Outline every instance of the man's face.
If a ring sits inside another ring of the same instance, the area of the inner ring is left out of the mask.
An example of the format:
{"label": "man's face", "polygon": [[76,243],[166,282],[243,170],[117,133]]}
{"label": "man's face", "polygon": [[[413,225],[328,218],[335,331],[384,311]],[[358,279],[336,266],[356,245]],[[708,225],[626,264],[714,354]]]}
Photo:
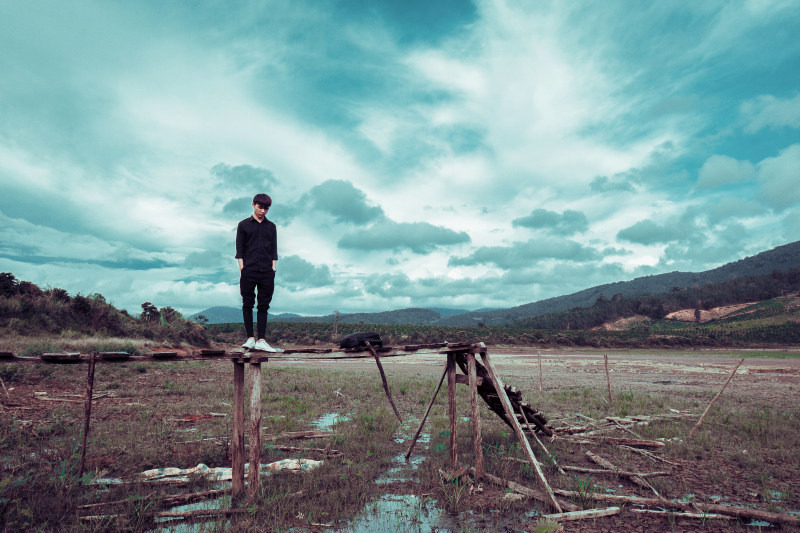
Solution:
{"label": "man's face", "polygon": [[254,212],[254,216],[259,220],[264,218],[266,214],[270,207],[262,204],[253,203]]}

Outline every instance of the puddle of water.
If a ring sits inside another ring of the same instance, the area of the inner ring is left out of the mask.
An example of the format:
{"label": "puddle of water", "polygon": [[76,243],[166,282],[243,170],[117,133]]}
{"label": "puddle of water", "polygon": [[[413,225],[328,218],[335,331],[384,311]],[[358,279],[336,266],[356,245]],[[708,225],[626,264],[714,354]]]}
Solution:
{"label": "puddle of water", "polygon": [[316,429],[319,430],[330,430],[336,423],[342,422],[349,421],[350,417],[346,415],[342,415],[338,413],[328,413],[322,415],[310,424]]}
{"label": "puddle of water", "polygon": [[422,501],[415,495],[385,495],[380,498],[367,504],[364,510],[346,527],[337,531],[352,533],[378,533],[382,532],[393,533],[397,531],[421,532],[426,531],[435,531],[443,512],[435,506],[434,502],[430,500]]}
{"label": "puddle of water", "polygon": [[[194,522],[183,522],[170,525],[176,519],[165,518],[155,519],[159,524],[159,529],[153,531],[150,533],[160,533],[164,532],[175,533],[203,533],[209,531],[219,531],[220,526],[225,530],[229,529],[230,523],[228,520],[222,521]],[[228,508],[230,507],[230,496],[225,496],[221,498],[174,507],[169,511],[182,512]]]}
{"label": "puddle of water", "polygon": [[747,523],[746,526],[768,527],[775,527],[772,523],[765,521],[752,519],[751,522]]}

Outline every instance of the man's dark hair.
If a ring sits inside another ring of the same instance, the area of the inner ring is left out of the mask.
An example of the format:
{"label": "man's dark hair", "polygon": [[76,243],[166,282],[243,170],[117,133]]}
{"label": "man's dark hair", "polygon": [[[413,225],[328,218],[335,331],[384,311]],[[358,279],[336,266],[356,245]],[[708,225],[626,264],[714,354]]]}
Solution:
{"label": "man's dark hair", "polygon": [[272,202],[271,198],[265,193],[260,193],[255,195],[252,203],[260,205],[266,208],[270,207]]}

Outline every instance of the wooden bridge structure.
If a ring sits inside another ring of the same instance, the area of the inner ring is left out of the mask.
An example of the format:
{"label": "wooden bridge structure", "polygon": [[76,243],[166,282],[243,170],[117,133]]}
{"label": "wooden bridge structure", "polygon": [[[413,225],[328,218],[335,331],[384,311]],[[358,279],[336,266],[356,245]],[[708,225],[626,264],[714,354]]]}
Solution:
{"label": "wooden bridge structure", "polygon": [[[38,357],[21,357],[9,352],[0,352],[0,362],[59,364],[88,364],[85,417],[79,475],[83,473],[90,423],[95,365],[136,361],[152,363],[217,359],[229,359],[233,364],[233,403],[231,444],[232,466],[232,498],[235,503],[245,495],[245,425],[249,434],[249,469],[247,477],[248,496],[254,496],[259,491],[261,436],[261,365],[269,361],[285,359],[289,356],[307,355],[311,359],[335,359],[374,358],[388,399],[398,419],[403,420],[394,403],[381,362],[383,358],[409,355],[421,352],[441,355],[444,363],[441,377],[406,454],[408,460],[446,377],[447,380],[450,446],[450,457],[454,471],[458,472],[456,388],[459,383],[469,386],[476,477],[483,477],[483,457],[478,397],[482,399],[513,431],[554,508],[560,512],[561,508],[544,476],[526,435],[552,435],[545,416],[523,400],[522,391],[503,383],[483,343],[441,343],[399,346],[373,346],[367,341],[362,346],[341,350],[301,347],[274,353],[240,349],[228,350],[203,349],[186,354],[175,352],[154,352],[147,355],[133,355],[126,352],[68,353],[45,353]],[[250,366],[251,380],[249,420],[245,421],[245,366]]]}

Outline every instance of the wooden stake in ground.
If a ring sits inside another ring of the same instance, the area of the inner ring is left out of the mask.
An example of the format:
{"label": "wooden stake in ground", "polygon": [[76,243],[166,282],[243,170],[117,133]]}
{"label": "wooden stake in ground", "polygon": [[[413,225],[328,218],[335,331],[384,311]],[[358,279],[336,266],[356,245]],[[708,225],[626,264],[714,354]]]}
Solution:
{"label": "wooden stake in ground", "polygon": [[607,377],[608,397],[609,405],[613,405],[613,403],[610,382],[610,378],[608,366],[608,358],[607,354],[604,354],[604,361],[606,377]]}
{"label": "wooden stake in ground", "polygon": [[84,470],[88,434],[90,426],[91,409],[92,403],[93,386],[95,367],[95,359],[96,355],[93,351],[90,356],[87,379],[87,390],[85,404],[85,416],[82,441],[81,457],[79,462],[78,477],[82,477]]}
{"label": "wooden stake in ground", "polygon": [[407,463],[417,440],[423,428],[427,418],[433,405],[447,373],[447,368],[446,365],[437,386],[429,403],[417,429],[410,443],[408,450],[404,456]]}
{"label": "wooden stake in ground", "polygon": [[236,501],[243,495],[244,491],[244,379],[244,363],[234,360],[233,389],[233,433],[231,441],[232,452],[232,502],[235,506]]}
{"label": "wooden stake in ground", "polygon": [[477,387],[477,376],[475,354],[470,351],[467,356],[471,411],[475,460],[475,475],[478,480],[483,476],[484,471],[482,445],[481,426],[479,411]]}
{"label": "wooden stake in ground", "polygon": [[249,481],[248,494],[251,500],[255,501],[259,492],[260,472],[261,432],[262,410],[261,392],[262,378],[261,360],[256,360],[250,363],[252,382],[251,388],[250,407],[249,429],[250,437],[248,483]]}
{"label": "wooden stake in ground", "polygon": [[399,420],[402,424],[403,420],[394,402],[388,386],[384,371],[379,357],[373,347],[369,341],[365,341],[366,346],[374,358],[376,362],[381,377],[384,390],[398,420]]}
{"label": "wooden stake in ground", "polygon": [[539,371],[539,391],[541,397],[543,394],[543,380],[542,373],[541,354],[539,350],[537,350],[537,354]]}
{"label": "wooden stake in ground", "polygon": [[744,361],[743,357],[733,370],[727,380],[723,386],[717,394],[712,400],[707,407],[703,414],[698,421],[691,431],[688,437],[688,440],[691,440],[695,432],[699,428],[710,409],[720,396],[731,380],[735,374],[739,367]]}
{"label": "wooden stake in ground", "polygon": [[560,514],[562,509],[556,499],[552,489],[544,476],[540,465],[534,455],[529,442],[525,436],[520,426],[504,388],[502,381],[494,368],[489,356],[481,342],[481,357],[493,383],[499,398],[503,406],[507,416],[529,462],[533,466],[540,484],[544,487],[549,498],[549,501]]}

